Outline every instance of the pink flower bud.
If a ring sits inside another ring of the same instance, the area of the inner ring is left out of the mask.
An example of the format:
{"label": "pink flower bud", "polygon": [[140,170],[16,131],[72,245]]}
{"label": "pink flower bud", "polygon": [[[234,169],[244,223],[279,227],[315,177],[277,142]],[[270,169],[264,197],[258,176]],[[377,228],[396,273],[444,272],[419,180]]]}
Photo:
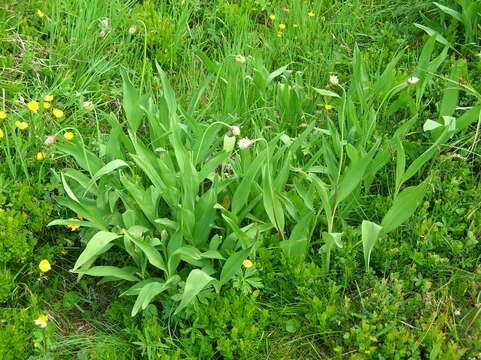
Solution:
{"label": "pink flower bud", "polygon": [[48,136],[45,141],[45,145],[50,145],[56,142],[57,139],[56,136],[52,135],[50,136]]}
{"label": "pink flower bud", "polygon": [[254,141],[250,140],[250,139],[246,137],[244,138],[239,140],[238,143],[238,147],[241,149],[245,149],[251,147],[254,143]]}
{"label": "pink flower bud", "polygon": [[234,136],[239,136],[240,134],[240,128],[237,126],[230,126],[230,130]]}

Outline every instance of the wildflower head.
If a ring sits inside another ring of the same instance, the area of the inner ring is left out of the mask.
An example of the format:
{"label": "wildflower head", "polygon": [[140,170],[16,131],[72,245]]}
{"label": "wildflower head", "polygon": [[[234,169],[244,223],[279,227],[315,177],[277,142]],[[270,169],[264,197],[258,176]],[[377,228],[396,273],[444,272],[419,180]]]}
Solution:
{"label": "wildflower head", "polygon": [[44,110],[45,109],[49,109],[51,107],[51,103],[46,101],[43,103]]}
{"label": "wildflower head", "polygon": [[47,326],[48,320],[48,316],[46,315],[40,315],[35,321],[34,319],[34,323],[42,328],[45,328]]}
{"label": "wildflower head", "polygon": [[334,108],[333,105],[327,104],[323,106],[325,107],[324,108],[327,110],[332,110]]}
{"label": "wildflower head", "polygon": [[18,129],[23,130],[27,129],[29,125],[27,124],[29,123],[17,121],[16,120],[15,125]]}
{"label": "wildflower head", "polygon": [[339,80],[337,76],[335,75],[330,75],[329,80],[330,83],[335,86],[339,85]]}
{"label": "wildflower head", "polygon": [[238,54],[239,55],[235,55],[235,60],[239,63],[244,64],[246,62],[246,58],[242,55]]}
{"label": "wildflower head", "polygon": [[72,141],[74,138],[74,133],[69,131],[67,132],[65,132],[63,136],[65,140],[70,141]]}
{"label": "wildflower head", "polygon": [[279,29],[283,30],[286,29],[286,25],[282,23],[278,25]]}
{"label": "wildflower head", "polygon": [[109,26],[109,18],[105,18],[101,20],[101,26],[105,28],[108,28]]}
{"label": "wildflower head", "polygon": [[46,145],[50,145],[56,142],[57,139],[56,136],[52,135],[49,136],[48,135],[44,143]]}
{"label": "wildflower head", "polygon": [[133,35],[137,30],[137,26],[136,24],[132,24],[129,28],[128,30],[129,34]]}
{"label": "wildflower head", "polygon": [[409,78],[408,78],[406,82],[407,82],[408,85],[412,85],[416,84],[419,80],[420,79],[414,76],[413,76]]}
{"label": "wildflower head", "polygon": [[40,18],[44,17],[45,16],[43,12],[42,11],[38,9],[37,11],[36,9],[36,16]]}
{"label": "wildflower head", "polygon": [[254,143],[254,141],[249,139],[250,138],[245,137],[245,138],[239,140],[238,143],[238,147],[241,149],[245,149],[251,147]]}
{"label": "wildflower head", "polygon": [[39,110],[39,104],[38,102],[33,100],[34,101],[31,101],[27,103],[27,107],[29,110],[34,112]]}
{"label": "wildflower head", "polygon": [[66,226],[69,228],[73,233],[73,231],[77,231],[80,227],[81,226],[77,225],[70,224]]}
{"label": "wildflower head", "polygon": [[316,14],[312,12],[308,12],[307,15],[310,17],[314,17],[315,15]]}
{"label": "wildflower head", "polygon": [[276,15],[272,14],[270,16],[269,14],[269,19],[273,21],[276,19]]}
{"label": "wildflower head", "polygon": [[0,138],[3,138],[4,137],[4,133],[2,129],[0,127]]}
{"label": "wildflower head", "polygon": [[51,270],[51,265],[48,260],[44,259],[45,260],[41,260],[38,266],[42,273],[43,272],[49,272],[47,271]]}
{"label": "wildflower head", "polygon": [[3,120],[7,118],[7,113],[5,111],[1,110],[0,111],[0,120]]}
{"label": "wildflower head", "polygon": [[94,107],[93,103],[89,101],[85,101],[84,103],[83,101],[83,108],[88,111],[92,111],[94,108]]}
{"label": "wildflower head", "polygon": [[52,102],[54,100],[54,96],[52,95],[48,95],[44,97],[44,101],[48,102]]}
{"label": "wildflower head", "polygon": [[230,126],[229,128],[231,132],[234,136],[239,136],[240,134],[240,128],[237,126]]}
{"label": "wildflower head", "polygon": [[251,268],[253,265],[252,261],[248,259],[247,259],[242,262],[244,263],[242,263],[245,268]]}
{"label": "wildflower head", "polygon": [[45,158],[45,153],[43,152],[38,152],[36,155],[36,160],[41,161],[43,161]]}
{"label": "wildflower head", "polygon": [[62,118],[64,115],[63,111],[59,109],[54,109],[52,112],[53,115],[57,118]]}

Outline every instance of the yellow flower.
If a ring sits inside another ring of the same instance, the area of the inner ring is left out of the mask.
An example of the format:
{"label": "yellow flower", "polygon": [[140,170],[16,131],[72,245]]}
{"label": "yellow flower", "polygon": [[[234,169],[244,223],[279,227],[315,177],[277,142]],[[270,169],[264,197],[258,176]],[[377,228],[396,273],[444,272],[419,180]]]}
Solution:
{"label": "yellow flower", "polygon": [[0,129],[0,138],[3,138],[4,137],[4,133],[2,129]]}
{"label": "yellow flower", "polygon": [[49,262],[50,261],[43,259],[45,260],[41,260],[38,267],[43,272],[49,272],[47,271],[51,270],[51,266]]}
{"label": "yellow flower", "polygon": [[52,102],[54,98],[54,96],[52,95],[48,95],[44,97],[44,101],[48,102]]}
{"label": "yellow flower", "polygon": [[39,161],[43,161],[45,158],[45,153],[43,152],[38,152],[36,156],[36,159]]}
{"label": "yellow flower", "polygon": [[309,17],[313,17],[316,15],[312,12],[308,12],[307,16],[308,15]]}
{"label": "yellow flower", "polygon": [[64,139],[68,141],[72,141],[74,138],[74,133],[69,131],[69,132],[64,133]]}
{"label": "yellow flower", "polygon": [[18,129],[23,130],[27,129],[29,125],[27,124],[29,123],[17,121],[16,120],[15,125]]}
{"label": "yellow flower", "polygon": [[272,15],[269,15],[269,19],[273,21],[277,18],[276,17],[274,14],[270,14]]}
{"label": "yellow flower", "polygon": [[326,104],[324,107],[326,110],[332,110],[334,108],[333,105]]}
{"label": "yellow flower", "polygon": [[31,101],[27,103],[27,106],[30,111],[38,111],[39,109],[39,103],[36,101]]}
{"label": "yellow flower", "polygon": [[36,16],[41,18],[44,17],[44,13],[40,10],[37,10],[36,12]]}
{"label": "yellow flower", "polygon": [[46,315],[40,315],[35,321],[34,319],[34,323],[42,328],[45,328],[47,326],[48,320],[48,316]]}
{"label": "yellow flower", "polygon": [[298,28],[299,26],[299,24],[293,24],[293,28]]}
{"label": "yellow flower", "polygon": [[45,109],[49,109],[51,107],[51,103],[45,101],[43,104],[43,106]]}
{"label": "yellow flower", "polygon": [[63,111],[59,109],[54,109],[52,112],[53,115],[57,118],[62,118],[64,115]]}
{"label": "yellow flower", "polygon": [[248,259],[247,259],[242,262],[244,263],[242,263],[245,268],[251,268],[253,265],[252,261]]}
{"label": "yellow flower", "polygon": [[286,25],[282,23],[281,24],[280,23],[278,27],[280,27],[278,28],[282,30],[286,29]]}
{"label": "yellow flower", "polygon": [[75,231],[79,229],[80,227],[79,225],[75,225],[71,224],[66,226],[69,228],[70,228],[71,231]]}
{"label": "yellow flower", "polygon": [[60,253],[63,255],[67,255],[68,253],[68,251],[64,249],[60,250]]}
{"label": "yellow flower", "polygon": [[277,32],[277,37],[281,38],[283,35],[283,33],[281,32]]}
{"label": "yellow flower", "polygon": [[81,221],[85,220],[84,219],[84,217],[80,215],[77,215],[77,219]]}
{"label": "yellow flower", "polygon": [[7,113],[4,111],[0,110],[0,120],[3,120],[7,118]]}

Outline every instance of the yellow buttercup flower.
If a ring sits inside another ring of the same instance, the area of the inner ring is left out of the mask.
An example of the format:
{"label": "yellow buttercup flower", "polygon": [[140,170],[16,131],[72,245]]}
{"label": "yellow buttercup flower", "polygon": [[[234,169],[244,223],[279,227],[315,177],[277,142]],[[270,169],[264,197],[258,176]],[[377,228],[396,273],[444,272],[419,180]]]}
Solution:
{"label": "yellow buttercup flower", "polygon": [[47,326],[48,320],[48,316],[46,315],[40,315],[35,321],[34,319],[34,323],[42,328],[45,328]]}
{"label": "yellow buttercup flower", "polygon": [[277,18],[276,17],[274,14],[270,14],[272,15],[269,15],[269,19],[273,21]]}
{"label": "yellow buttercup flower", "polygon": [[334,107],[331,105],[327,104],[323,107],[327,110],[332,110]]}
{"label": "yellow buttercup flower", "polygon": [[46,102],[46,100],[43,104],[43,106],[45,109],[49,109],[51,107],[51,103],[50,102]]}
{"label": "yellow buttercup flower", "polygon": [[36,16],[41,18],[45,16],[43,12],[41,10],[37,10],[36,12]]}
{"label": "yellow buttercup flower", "polygon": [[31,111],[38,111],[39,109],[39,103],[36,101],[31,101],[27,103],[27,108]]}
{"label": "yellow buttercup flower", "polygon": [[242,263],[245,268],[251,268],[253,265],[252,261],[248,259],[247,259],[242,262],[244,263]]}
{"label": "yellow buttercup flower", "polygon": [[74,133],[69,131],[69,132],[64,133],[64,135],[63,135],[65,140],[70,141],[72,141],[74,138]]}
{"label": "yellow buttercup flower", "polygon": [[43,152],[38,152],[36,156],[36,159],[39,161],[43,161],[45,158],[45,153]]}
{"label": "yellow buttercup flower", "polygon": [[52,112],[53,115],[57,118],[62,118],[64,115],[63,111],[59,109],[54,109]]}
{"label": "yellow buttercup flower", "polygon": [[79,229],[81,227],[78,225],[69,224],[68,226],[67,224],[68,229],[69,227],[71,231],[75,231]]}
{"label": "yellow buttercup flower", "polygon": [[4,133],[2,129],[0,129],[0,138],[3,138],[4,137]]}
{"label": "yellow buttercup flower", "polygon": [[44,101],[48,102],[52,102],[54,98],[54,96],[52,95],[48,95],[44,97]]}
{"label": "yellow buttercup flower", "polygon": [[283,30],[286,29],[286,25],[282,23],[278,25],[279,29]]}
{"label": "yellow buttercup flower", "polygon": [[7,118],[7,113],[4,111],[0,110],[0,120],[3,120]]}
{"label": "yellow buttercup flower", "polygon": [[308,15],[309,17],[313,17],[316,15],[312,12],[308,12],[307,16]]}
{"label": "yellow buttercup flower", "polygon": [[29,125],[27,124],[29,123],[17,121],[16,120],[15,125],[18,129],[23,130],[27,129]]}
{"label": "yellow buttercup flower", "polygon": [[45,260],[41,260],[38,267],[43,272],[49,272],[47,271],[51,270],[51,266],[49,262],[50,261],[43,259]]}

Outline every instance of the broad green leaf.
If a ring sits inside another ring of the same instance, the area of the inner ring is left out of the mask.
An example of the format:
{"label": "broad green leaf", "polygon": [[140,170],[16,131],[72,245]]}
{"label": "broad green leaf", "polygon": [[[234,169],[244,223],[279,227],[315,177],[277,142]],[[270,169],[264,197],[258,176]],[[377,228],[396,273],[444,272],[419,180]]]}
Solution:
{"label": "broad green leaf", "polygon": [[128,165],[125,161],[116,159],[110,162],[104,166],[99,170],[98,170],[92,178],[91,183],[90,181],[89,187],[99,179],[104,176],[120,168],[128,166]]}
{"label": "broad green leaf", "polygon": [[431,36],[435,36],[436,41],[444,45],[450,46],[450,42],[435,30],[426,26],[416,23],[414,23],[415,26],[421,29]]}
{"label": "broad green leaf", "polygon": [[299,222],[295,225],[290,236],[288,240],[281,241],[280,246],[285,255],[290,259],[304,259],[307,254],[309,247],[310,224],[314,215],[311,211],[301,218]]}
{"label": "broad green leaf", "polygon": [[136,269],[131,267],[127,267],[121,268],[113,266],[96,266],[86,270],[79,270],[73,271],[82,274],[93,276],[111,277],[124,280],[131,281],[138,281],[139,279],[133,275],[136,271]]}
{"label": "broad green leaf", "polygon": [[167,271],[164,260],[162,256],[157,249],[148,243],[144,241],[136,239],[132,236],[126,231],[124,230],[125,235],[128,240],[131,241],[144,252],[150,264],[164,271]]}
{"label": "broad green leaf", "polygon": [[449,15],[460,22],[463,22],[463,18],[461,14],[457,11],[451,8],[436,2],[433,2],[440,10]]}
{"label": "broad green leaf", "polygon": [[423,200],[427,187],[426,181],[419,185],[405,188],[395,199],[391,207],[384,217],[381,223],[384,234],[394,230],[408,219],[414,212]]}
{"label": "broad green leaf", "polygon": [[78,269],[87,262],[93,258],[95,258],[107,250],[110,243],[121,236],[115,233],[104,231],[100,231],[93,236],[88,242],[86,247],[80,255],[77,260],[74,266],[74,270]]}
{"label": "broad green leaf", "polygon": [[220,286],[224,285],[229,281],[239,272],[243,262],[248,256],[251,252],[251,248],[248,248],[241,251],[232,254],[225,262],[221,272],[220,279]]}
{"label": "broad green leaf", "polygon": [[423,131],[427,132],[443,126],[443,125],[436,121],[429,119],[424,123],[423,127]]}
{"label": "broad green leaf", "polygon": [[152,282],[147,284],[142,287],[132,309],[131,316],[134,316],[138,313],[140,309],[145,310],[146,308],[151,302],[153,298],[164,291],[169,287],[165,283],[157,282]]}
{"label": "broad green leaf", "polygon": [[177,314],[187,306],[191,304],[195,297],[205,288],[210,284],[216,281],[216,280],[203,271],[199,269],[193,269],[190,273],[186,280],[184,290],[182,295],[182,299],[179,305],[176,309],[174,315]]}
{"label": "broad green leaf", "polygon": [[371,253],[381,233],[382,227],[372,222],[364,220],[361,225],[362,239],[363,248],[365,264],[366,266],[366,271],[369,267]]}
{"label": "broad green leaf", "polygon": [[335,97],[339,98],[340,96],[336,93],[332,91],[326,90],[325,89],[313,88],[313,90],[317,92],[319,94],[323,96],[334,97]]}

